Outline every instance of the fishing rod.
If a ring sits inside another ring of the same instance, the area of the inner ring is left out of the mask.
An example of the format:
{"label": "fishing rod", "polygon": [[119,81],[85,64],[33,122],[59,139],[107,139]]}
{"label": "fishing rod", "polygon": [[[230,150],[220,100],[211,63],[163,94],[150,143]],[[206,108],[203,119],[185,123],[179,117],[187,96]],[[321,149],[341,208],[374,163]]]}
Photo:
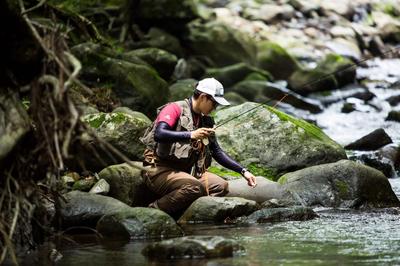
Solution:
{"label": "fishing rod", "polygon": [[[306,83],[299,87],[298,90],[300,90],[309,86],[317,83],[333,75],[333,76],[344,71],[346,71],[352,68],[360,65],[360,64],[370,60],[379,57],[377,56],[370,56],[372,57],[367,57],[359,61],[341,68],[333,72],[324,75],[312,81]],[[232,121],[243,115],[252,111],[262,106],[267,105],[267,103],[271,102],[275,99],[270,99],[266,101],[261,103],[256,106],[249,109],[242,113],[241,113],[234,117],[222,122],[219,124],[213,127],[214,130]],[[400,49],[400,45],[396,45],[395,47],[386,51],[382,52],[379,56],[383,56],[390,53],[394,52]],[[285,94],[273,107],[273,108],[278,104],[284,100],[289,94]]]}

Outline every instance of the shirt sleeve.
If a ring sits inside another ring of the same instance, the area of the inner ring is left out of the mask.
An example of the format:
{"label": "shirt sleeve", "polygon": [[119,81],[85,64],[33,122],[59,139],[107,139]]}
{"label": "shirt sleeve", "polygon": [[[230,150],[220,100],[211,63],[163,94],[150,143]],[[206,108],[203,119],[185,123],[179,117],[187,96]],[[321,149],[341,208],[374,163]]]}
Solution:
{"label": "shirt sleeve", "polygon": [[222,149],[219,145],[216,139],[214,139],[214,140],[210,142],[210,147],[212,155],[213,158],[220,164],[225,167],[238,173],[241,173],[243,166],[242,166],[237,162],[228,156]]}
{"label": "shirt sleeve", "polygon": [[171,103],[164,107],[160,112],[157,118],[157,124],[160,122],[164,122],[168,124],[171,129],[175,128],[181,114],[181,108],[175,103]]}

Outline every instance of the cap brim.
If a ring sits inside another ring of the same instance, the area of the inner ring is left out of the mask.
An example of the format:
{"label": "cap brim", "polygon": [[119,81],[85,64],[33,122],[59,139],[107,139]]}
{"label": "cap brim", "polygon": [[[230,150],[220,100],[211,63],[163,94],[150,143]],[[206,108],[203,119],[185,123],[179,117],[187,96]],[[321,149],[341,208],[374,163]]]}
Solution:
{"label": "cap brim", "polygon": [[216,102],[221,105],[226,106],[230,105],[230,104],[225,98],[221,97],[213,97]]}

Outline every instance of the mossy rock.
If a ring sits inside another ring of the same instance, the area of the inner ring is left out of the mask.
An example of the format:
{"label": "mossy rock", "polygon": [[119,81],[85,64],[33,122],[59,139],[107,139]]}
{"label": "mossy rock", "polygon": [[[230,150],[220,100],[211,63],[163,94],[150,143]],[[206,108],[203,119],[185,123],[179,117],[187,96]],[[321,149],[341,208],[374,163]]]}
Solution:
{"label": "mossy rock", "polygon": [[178,101],[189,97],[192,96],[195,89],[195,86],[197,82],[197,80],[191,79],[185,79],[183,80],[179,80],[175,83],[170,86],[169,89],[170,93],[169,102]]}
{"label": "mossy rock", "polygon": [[329,54],[313,69],[299,69],[292,74],[289,79],[289,84],[292,90],[303,95],[313,92],[332,90],[342,87],[355,81],[356,69],[352,67],[353,63],[351,60],[336,54]]}
{"label": "mossy rock", "polygon": [[[134,116],[124,113],[98,113],[96,114],[90,114],[83,117],[81,119],[92,128],[98,136],[112,145],[131,160],[141,160],[144,150],[144,146],[138,139],[143,136],[144,132],[151,123],[149,119],[145,119],[142,115]],[[79,160],[82,164],[87,166],[91,170],[98,171],[109,165],[111,165],[124,162],[123,160],[115,155],[112,157],[110,153],[105,152],[97,142],[97,141],[92,140],[89,147],[85,146],[87,150],[79,153],[79,156],[76,156],[75,160]],[[87,153],[91,154],[89,157]]]}
{"label": "mossy rock", "polygon": [[206,70],[205,77],[213,77],[222,83],[224,87],[229,87],[240,81],[244,80],[248,75],[253,74],[257,74],[263,77],[268,81],[272,80],[272,76],[267,72],[262,70],[255,67],[250,66],[245,63],[240,63],[232,65],[221,68],[210,68]]}
{"label": "mossy rock", "polygon": [[158,74],[151,66],[138,57],[132,55],[127,56],[100,45],[88,43],[75,46],[70,50],[80,59],[84,67],[81,79],[95,87],[105,86],[110,87],[123,106],[127,106],[133,110],[138,110],[150,116],[155,116],[155,109],[167,101],[168,93],[167,83]]}
{"label": "mossy rock", "polygon": [[237,63],[244,62],[250,65],[254,65],[257,51],[256,45],[253,39],[237,30],[225,24],[215,21],[211,21],[204,23],[199,20],[196,20],[188,24],[188,30],[189,32],[187,38],[188,44],[193,53],[193,54],[210,58],[215,66],[219,67],[231,65]]}
{"label": "mossy rock", "polygon": [[296,59],[289,54],[286,50],[277,44],[272,42],[265,41],[258,44],[257,62],[259,67],[260,68],[272,74],[275,79],[280,79],[287,80],[292,74],[294,72],[300,68],[299,64]]}
{"label": "mossy rock", "polygon": [[133,50],[124,54],[129,55],[133,55],[141,59],[146,62],[154,68],[159,74],[163,78],[167,80],[171,77],[178,60],[176,56],[164,50],[157,48],[143,48],[141,49]]}
{"label": "mossy rock", "polygon": [[271,107],[266,106],[255,108],[260,105],[248,102],[241,105],[228,108],[216,112],[215,120],[217,125],[239,114],[246,112],[252,108],[256,109],[243,115],[220,127],[216,130],[216,135],[221,146],[227,153],[247,168],[252,167],[254,171],[258,174],[264,175],[272,180],[276,180],[284,173],[314,165],[337,161],[341,159],[347,158],[343,147],[325,135],[321,129],[301,119],[296,118],[282,112]]}

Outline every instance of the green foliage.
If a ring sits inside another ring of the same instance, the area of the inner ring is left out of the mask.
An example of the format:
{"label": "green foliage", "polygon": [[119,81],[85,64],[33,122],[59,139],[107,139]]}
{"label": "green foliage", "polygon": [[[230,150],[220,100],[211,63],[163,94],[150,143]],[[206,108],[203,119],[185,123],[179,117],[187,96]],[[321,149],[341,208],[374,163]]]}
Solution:
{"label": "green foliage", "polygon": [[229,179],[229,178],[236,177],[241,177],[241,174],[235,172],[230,170],[224,169],[226,168],[221,168],[213,166],[212,166],[208,168],[208,171],[217,175],[221,177]]}
{"label": "green foliage", "polygon": [[92,114],[88,115],[85,119],[89,124],[92,128],[97,128],[101,127],[103,123],[108,123],[119,124],[126,121],[128,118],[126,114],[120,113],[116,112],[118,113],[114,113],[106,114],[108,113]]}
{"label": "green foliage", "polygon": [[349,186],[346,182],[339,180],[335,180],[335,185],[339,192],[339,196],[342,198],[344,198],[348,195],[349,191]]}
{"label": "green foliage", "polygon": [[248,170],[254,175],[257,176],[262,176],[268,179],[275,181],[278,179],[276,170],[271,169],[269,168],[263,167],[255,163],[249,163],[251,164],[247,165]]}

